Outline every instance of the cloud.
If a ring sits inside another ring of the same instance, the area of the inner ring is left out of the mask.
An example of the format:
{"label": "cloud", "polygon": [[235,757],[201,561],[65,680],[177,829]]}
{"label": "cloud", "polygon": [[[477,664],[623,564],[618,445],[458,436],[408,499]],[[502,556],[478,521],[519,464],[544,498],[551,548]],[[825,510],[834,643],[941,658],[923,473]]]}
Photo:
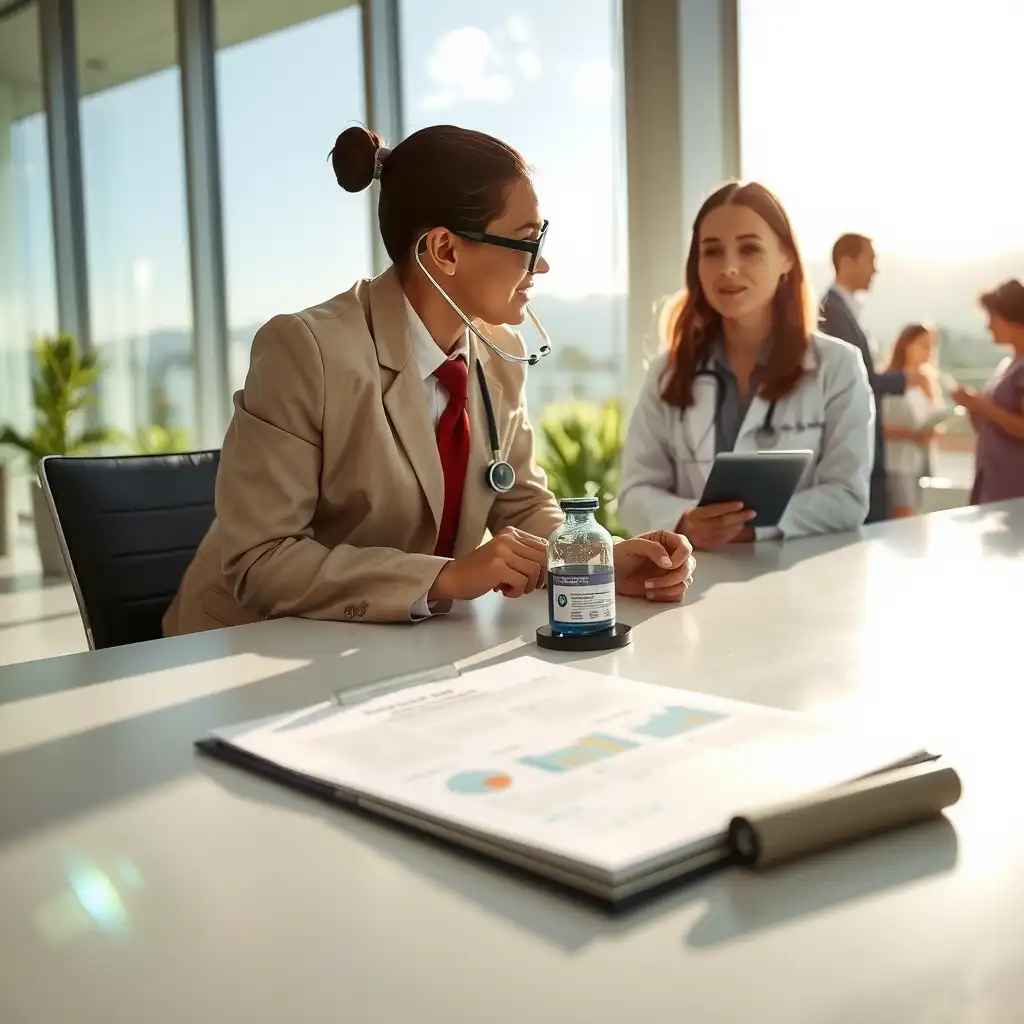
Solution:
{"label": "cloud", "polygon": [[522,45],[530,41],[530,32],[528,24],[522,15],[516,14],[510,17],[506,24],[506,31],[510,39],[515,43]]}
{"label": "cloud", "polygon": [[427,109],[438,109],[454,105],[459,102],[499,103],[511,98],[513,91],[513,84],[510,78],[500,70],[503,62],[489,34],[478,27],[469,26],[455,29],[441,36],[426,62],[427,76],[435,88],[422,99],[422,106]]}
{"label": "cloud", "polygon": [[501,103],[510,99],[515,91],[515,78],[527,81],[539,81],[543,74],[543,65],[539,53],[528,45],[530,37],[529,29],[522,16],[514,15],[509,20],[505,29],[493,37],[486,31],[476,26],[459,27],[442,35],[426,59],[426,72],[431,88],[420,100],[420,106],[427,110],[438,110],[464,103]]}
{"label": "cloud", "polygon": [[517,63],[520,71],[526,80],[536,80],[540,78],[542,74],[542,63],[539,54],[532,50],[524,49],[517,56]]}
{"label": "cloud", "polygon": [[572,71],[570,87],[571,93],[576,101],[584,105],[593,106],[607,105],[612,96],[615,83],[615,70],[607,60],[591,60],[580,64]]}

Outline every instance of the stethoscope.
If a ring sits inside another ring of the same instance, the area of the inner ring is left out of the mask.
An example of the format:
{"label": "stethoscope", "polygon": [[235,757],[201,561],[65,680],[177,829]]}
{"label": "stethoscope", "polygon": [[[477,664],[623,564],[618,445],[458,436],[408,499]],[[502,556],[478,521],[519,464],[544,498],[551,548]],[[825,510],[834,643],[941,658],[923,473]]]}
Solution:
{"label": "stethoscope", "polygon": [[[709,433],[715,427],[725,402],[727,384],[722,373],[709,365],[705,358],[694,373],[694,381],[701,377],[711,378],[715,381],[716,391],[715,414],[696,447],[692,445],[688,424],[686,420],[686,408],[682,410],[684,441],[690,454],[694,461],[699,461],[696,450],[706,440]],[[760,450],[773,448],[777,446],[780,437],[778,428],[774,426],[774,417],[778,400],[773,400],[768,407],[761,425],[755,430],[754,439],[756,447]]]}
{"label": "stethoscope", "polygon": [[[502,456],[499,434],[490,394],[482,364],[478,359],[475,365],[486,414],[492,458],[485,470],[485,479],[488,486],[498,494],[507,493],[516,483],[514,468]],[[420,257],[420,247],[427,234],[423,234],[414,248],[414,257],[420,269],[473,334],[491,351],[506,361],[533,366],[552,351],[549,335],[527,302],[525,310],[541,337],[543,342],[537,353],[520,356],[509,353],[494,345],[471,321],[425,268]]]}
{"label": "stethoscope", "polygon": [[516,481],[514,469],[502,456],[499,434],[490,394],[482,364],[478,358],[476,365],[476,370],[486,415],[492,458],[485,471],[485,478],[488,485],[493,491],[500,494],[508,492],[514,485]]}

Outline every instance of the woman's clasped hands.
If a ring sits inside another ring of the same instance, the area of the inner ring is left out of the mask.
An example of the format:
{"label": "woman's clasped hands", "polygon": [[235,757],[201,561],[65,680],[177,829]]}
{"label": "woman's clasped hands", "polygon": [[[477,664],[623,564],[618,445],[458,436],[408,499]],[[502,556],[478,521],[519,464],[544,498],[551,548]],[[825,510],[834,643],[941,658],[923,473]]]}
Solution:
{"label": "woman's clasped hands", "polygon": [[[428,596],[430,600],[471,600],[491,591],[499,591],[509,598],[531,593],[546,583],[547,541],[513,527],[504,527],[489,541],[463,557],[448,562],[437,576]],[[692,553],[693,549],[687,538],[671,531],[654,530],[616,543],[613,548],[616,589],[619,594],[662,602],[680,602],[692,581],[696,563]]]}

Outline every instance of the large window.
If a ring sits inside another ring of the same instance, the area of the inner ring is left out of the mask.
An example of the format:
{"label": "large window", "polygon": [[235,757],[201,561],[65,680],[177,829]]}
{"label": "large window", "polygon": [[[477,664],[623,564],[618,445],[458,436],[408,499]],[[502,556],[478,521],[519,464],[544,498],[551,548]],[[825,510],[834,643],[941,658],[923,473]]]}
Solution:
{"label": "large window", "polygon": [[[8,423],[20,431],[28,429],[33,419],[31,399],[31,340],[56,331],[56,303],[46,129],[42,90],[39,31],[36,6],[32,5],[0,20],[0,269],[0,430]],[[0,450],[0,460],[10,458],[14,452]],[[19,504],[24,504],[26,495],[19,493]]]}
{"label": "large window", "polygon": [[878,275],[863,308],[883,359],[901,327],[912,320],[932,320],[940,326],[942,367],[972,385],[985,379],[1002,354],[991,345],[976,300],[977,293],[1006,277],[1024,274],[1024,204],[1017,193],[1024,176],[1024,134],[1020,129],[1020,47],[1024,34],[1024,5],[1010,0],[978,0],[973,4],[936,3],[932,0],[740,0],[741,146],[744,174],[775,189],[791,215],[819,293],[831,279],[830,249],[835,237],[848,230],[872,236],[878,253]]}
{"label": "large window", "polygon": [[338,0],[315,0],[253,9],[234,0],[218,0],[218,79],[229,320],[231,381],[236,388],[244,381],[252,338],[257,328],[274,314],[304,309],[347,289],[359,277],[372,275],[370,192],[350,196],[338,188],[327,156],[337,135],[346,127],[365,120],[360,6],[339,4]]}
{"label": "large window", "polygon": [[[552,338],[554,354],[529,371],[528,396],[535,419],[546,404],[573,396],[594,400],[617,396],[623,389],[626,360],[626,284],[624,150],[618,0],[490,0],[486,4],[468,0],[404,0],[401,6],[402,99],[407,133],[434,123],[450,123],[492,133],[518,148],[534,168],[542,211],[551,224],[545,250],[552,271],[537,279],[534,307]],[[522,331],[533,349],[539,343],[527,322]]]}
{"label": "large window", "polygon": [[105,425],[133,432],[152,424],[194,432],[196,416],[191,293],[189,275],[180,76],[176,63],[174,5],[163,0],[135,0],[131,3],[99,4],[79,0],[76,9],[78,22],[81,135],[92,339],[104,365],[99,387],[101,419]]}

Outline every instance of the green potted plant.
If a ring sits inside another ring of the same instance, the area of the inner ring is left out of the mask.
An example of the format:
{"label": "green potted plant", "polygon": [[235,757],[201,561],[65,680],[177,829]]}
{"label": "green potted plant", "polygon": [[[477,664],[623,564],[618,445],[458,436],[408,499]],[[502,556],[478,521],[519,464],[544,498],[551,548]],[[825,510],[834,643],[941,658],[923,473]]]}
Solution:
{"label": "green potted plant", "polygon": [[138,429],[135,435],[128,439],[134,453],[150,455],[171,454],[190,450],[191,445],[188,431],[182,428],[164,426],[158,422]]}
{"label": "green potted plant", "polygon": [[136,454],[154,455],[171,454],[190,450],[192,446],[189,431],[184,428],[173,425],[170,404],[165,387],[158,383],[150,389],[150,406],[154,420],[149,424],[138,428],[134,434],[124,433],[123,438],[126,445]]}
{"label": "green potted plant", "polygon": [[14,502],[10,493],[9,478],[9,461],[0,453],[0,559],[8,555],[11,541],[11,519]]}
{"label": "green potted plant", "polygon": [[544,449],[539,460],[548,477],[548,485],[557,498],[589,496],[597,497],[601,503],[597,518],[614,536],[629,537],[616,515],[620,455],[625,433],[624,418],[620,402],[609,400],[601,404],[581,401],[551,405],[546,408],[540,423]]}
{"label": "green potted plant", "polygon": [[[82,455],[100,445],[115,440],[115,435],[106,428],[82,425],[84,411],[96,402],[92,390],[101,370],[95,352],[81,352],[71,335],[61,334],[55,337],[41,338],[34,343],[34,367],[32,383],[34,422],[30,433],[21,433],[9,425],[0,430],[0,445],[11,446],[28,456],[32,470],[36,471],[39,460],[48,455]],[[66,571],[55,529],[38,480],[32,482],[33,520],[42,567],[45,575],[63,575]]]}

